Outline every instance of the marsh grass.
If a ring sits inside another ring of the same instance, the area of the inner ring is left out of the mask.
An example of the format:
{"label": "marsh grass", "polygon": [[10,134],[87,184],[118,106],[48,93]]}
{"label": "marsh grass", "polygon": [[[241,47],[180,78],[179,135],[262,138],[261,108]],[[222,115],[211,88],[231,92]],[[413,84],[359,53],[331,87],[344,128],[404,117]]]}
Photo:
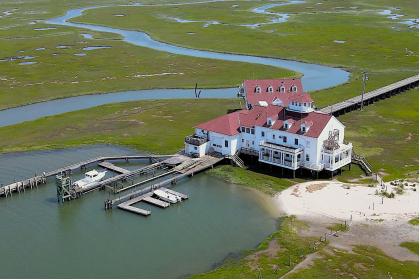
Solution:
{"label": "marsh grass", "polygon": [[399,245],[408,249],[412,252],[418,255],[419,255],[419,242],[404,242]]}
{"label": "marsh grass", "polygon": [[257,189],[262,192],[271,196],[276,194],[288,188],[297,183],[290,180],[278,178],[273,176],[259,173],[252,171],[247,168],[240,168],[227,165],[222,165],[224,166],[219,166],[207,172],[210,174],[222,178],[231,183],[245,185]]}
{"label": "marsh grass", "polygon": [[[305,258],[300,256],[303,250],[305,255],[313,253],[314,249],[309,249],[309,245],[312,245],[314,239],[297,236],[300,230],[308,228],[307,224],[297,219],[293,216],[288,217],[282,217],[279,230],[266,239],[258,248],[245,252],[242,257],[234,261],[227,261],[222,265],[216,269],[203,274],[195,275],[189,278],[258,278],[259,270],[263,278],[278,278],[290,271]],[[290,254],[292,263],[290,267],[288,264]],[[320,245],[319,249],[323,248]]]}

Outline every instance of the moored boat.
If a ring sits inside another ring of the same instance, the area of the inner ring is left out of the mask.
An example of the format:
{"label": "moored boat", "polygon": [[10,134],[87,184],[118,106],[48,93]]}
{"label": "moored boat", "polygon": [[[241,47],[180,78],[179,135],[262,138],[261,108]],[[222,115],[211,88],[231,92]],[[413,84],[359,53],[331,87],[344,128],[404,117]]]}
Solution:
{"label": "moored boat", "polygon": [[178,196],[158,189],[154,191],[154,194],[160,198],[161,200],[166,201],[170,203],[176,203],[180,201],[181,201],[181,197]]}
{"label": "moored boat", "polygon": [[76,187],[80,187],[85,188],[92,184],[93,183],[99,181],[105,176],[106,172],[106,171],[99,172],[95,170],[90,171],[85,173],[85,178],[84,178],[73,183],[73,186]]}

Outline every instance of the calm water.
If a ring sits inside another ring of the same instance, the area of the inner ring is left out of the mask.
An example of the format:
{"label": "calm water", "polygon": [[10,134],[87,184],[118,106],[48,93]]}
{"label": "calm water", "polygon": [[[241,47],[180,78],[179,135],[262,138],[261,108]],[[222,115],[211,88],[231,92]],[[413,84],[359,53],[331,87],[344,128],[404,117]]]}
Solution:
{"label": "calm water", "polygon": [[[12,198],[0,198],[0,267],[2,278],[178,278],[185,275],[207,271],[216,263],[222,261],[227,255],[256,247],[260,243],[277,228],[277,215],[271,200],[250,189],[230,184],[205,174],[199,174],[176,185],[173,189],[190,195],[190,200],[162,209],[141,203],[136,206],[152,210],[151,216],[145,217],[116,209],[104,212],[103,201],[110,196],[108,191],[96,191],[87,195],[80,199],[64,204],[57,204],[55,186],[52,180],[36,189],[27,191],[23,194],[14,194]],[[133,154],[131,150],[110,146],[96,146],[67,150],[36,152],[0,155],[0,181],[6,183],[13,182],[14,178],[26,178],[37,172],[47,171],[88,158],[105,155]],[[130,169],[142,166],[146,162],[138,162]],[[80,172],[73,175],[76,180],[84,174]]]}

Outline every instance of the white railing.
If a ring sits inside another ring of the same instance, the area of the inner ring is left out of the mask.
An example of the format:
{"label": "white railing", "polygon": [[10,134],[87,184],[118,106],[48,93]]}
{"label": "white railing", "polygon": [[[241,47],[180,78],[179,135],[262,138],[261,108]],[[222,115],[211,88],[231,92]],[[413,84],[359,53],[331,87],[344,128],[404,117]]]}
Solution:
{"label": "white railing", "polygon": [[296,154],[303,151],[299,148],[295,148],[283,146],[271,143],[264,141],[262,141],[258,144],[261,146],[272,149],[283,151],[290,153]]}

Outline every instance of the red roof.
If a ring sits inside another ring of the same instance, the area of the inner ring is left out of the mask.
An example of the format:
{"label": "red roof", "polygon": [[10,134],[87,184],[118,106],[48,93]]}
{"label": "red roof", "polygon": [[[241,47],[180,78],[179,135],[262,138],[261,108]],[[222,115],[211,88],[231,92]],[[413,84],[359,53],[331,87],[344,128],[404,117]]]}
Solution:
{"label": "red roof", "polygon": [[291,101],[303,103],[307,103],[314,102],[312,98],[311,98],[309,94],[295,94],[294,96],[290,96],[289,101]]}
{"label": "red roof", "polygon": [[[228,114],[196,126],[195,128],[206,130],[230,136],[239,134],[239,126],[250,127],[258,126],[263,127],[267,127],[267,119],[269,115],[276,122],[268,129],[285,131],[294,134],[303,134],[306,136],[315,138],[319,137],[332,116],[328,114],[317,112],[304,113],[300,114],[302,118],[298,117],[290,116],[285,107],[270,105],[268,107],[254,106],[249,110],[243,110]],[[285,119],[286,120],[295,122],[287,131],[283,128]],[[305,133],[301,133],[301,123],[305,123],[306,126],[311,126],[309,130]]]}
{"label": "red roof", "polygon": [[313,125],[313,121],[305,121],[303,124],[307,127],[311,127]]}
{"label": "red roof", "polygon": [[230,136],[235,135],[239,133],[239,113],[241,119],[242,115],[245,115],[250,111],[246,110],[240,110],[242,111],[237,111],[220,117],[198,125],[194,127],[196,128],[206,130]]}
{"label": "red roof", "polygon": [[[302,102],[313,102],[309,94],[303,92],[302,84],[300,78],[293,79],[268,79],[248,80],[244,80],[245,94],[248,104],[258,104],[259,101],[265,101],[269,104],[271,104],[273,100],[277,98],[281,100],[284,106],[288,106],[290,99],[298,98],[299,96],[303,96],[308,100]],[[256,93],[256,88],[258,87],[262,88],[260,93]],[[297,86],[297,91],[292,91],[293,86]],[[269,92],[268,87],[273,87],[273,92]],[[285,92],[280,92],[280,87],[284,87]]]}

